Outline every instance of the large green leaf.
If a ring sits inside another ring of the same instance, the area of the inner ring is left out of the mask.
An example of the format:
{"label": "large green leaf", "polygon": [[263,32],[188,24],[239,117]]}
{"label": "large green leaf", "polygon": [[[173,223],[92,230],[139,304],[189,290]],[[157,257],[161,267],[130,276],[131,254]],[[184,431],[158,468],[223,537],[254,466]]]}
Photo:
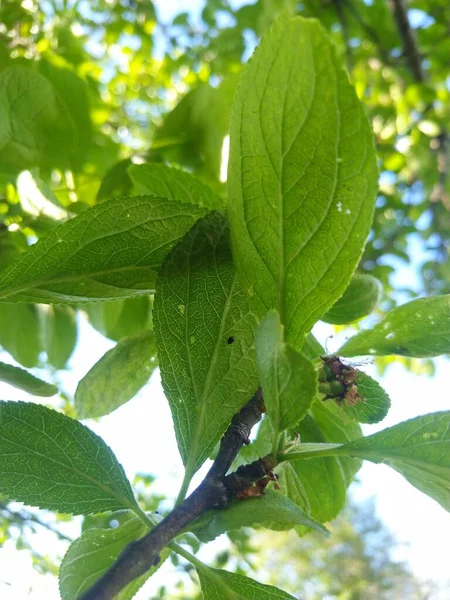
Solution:
{"label": "large green leaf", "polygon": [[431,357],[450,352],[450,295],[443,295],[434,297],[417,299],[391,310],[373,329],[361,331],[349,340],[339,349],[338,354],[345,356],[351,356],[368,354],[385,355],[393,354],[414,357]]}
{"label": "large green leaf", "polygon": [[76,313],[70,306],[49,305],[45,314],[44,323],[44,350],[46,351],[49,363],[58,369],[63,369],[71,355],[75,347],[77,339],[77,332]]}
{"label": "large green leaf", "polygon": [[0,279],[0,299],[11,301],[42,302],[61,302],[118,299],[151,293],[154,289],[156,273],[166,255],[173,246],[206,211],[193,205],[151,196],[138,196],[114,199],[96,206],[58,227],[43,237],[3,273]]}
{"label": "large green leaf", "polygon": [[11,365],[0,362],[0,381],[8,384],[34,395],[47,397],[52,396],[58,393],[58,389],[55,385],[45,382],[22,369]]}
{"label": "large green leaf", "polygon": [[271,420],[275,432],[277,433],[295,425],[303,418],[312,402],[317,388],[317,376],[314,366],[310,360],[284,343],[284,327],[280,324],[278,312],[272,309],[262,320],[256,333],[256,349],[258,361],[260,380],[268,415]]}
{"label": "large green leaf", "polygon": [[196,563],[196,567],[199,578],[203,596],[203,600],[296,600],[293,596],[273,586],[261,584],[250,578],[223,570],[215,569],[202,565]]}
{"label": "large green leaf", "polygon": [[334,324],[344,324],[353,322],[371,313],[381,298],[382,286],[378,279],[366,274],[355,274],[345,292],[326,314],[322,318],[323,321]]}
{"label": "large green leaf", "polygon": [[0,305],[0,345],[18,362],[24,366],[29,368],[37,365],[39,360],[39,355],[42,349],[38,310],[36,306],[24,304],[15,304],[5,303]]}
{"label": "large green leaf", "polygon": [[[60,567],[59,578],[59,587],[62,600],[77,600],[81,594],[94,584],[99,578],[115,561],[128,544],[147,534],[148,528],[139,518],[133,518],[116,528],[110,529],[93,529],[85,531],[80,538],[73,542],[66,553]],[[161,566],[168,554],[169,550],[164,550],[161,554],[161,559],[157,566],[153,567],[143,575],[126,586],[119,594],[115,596],[115,600],[131,600],[138,590],[153,573]]]}
{"label": "large green leaf", "polygon": [[20,66],[11,66],[5,68],[0,75],[0,162],[4,166],[21,169],[44,164],[68,166],[68,158],[72,148],[78,143],[77,131],[73,122],[56,91],[47,79],[31,69]]}
{"label": "large green leaf", "polygon": [[156,359],[156,348],[152,331],[146,331],[131,337],[124,338],[113,348],[104,355],[79,382],[75,395],[75,405],[78,417],[83,419],[101,417],[111,412],[134,397],[139,390],[146,384],[157,364]]}
{"label": "large green leaf", "polygon": [[111,450],[101,438],[77,421],[41,405],[22,402],[10,402],[0,401],[0,494],[9,500],[24,502],[29,505],[65,513],[84,514],[129,508],[134,509],[136,504],[131,488],[122,468]]}
{"label": "large green leaf", "polygon": [[229,508],[219,511],[210,511],[191,525],[189,529],[203,542],[208,542],[225,532],[243,527],[256,527],[261,526],[277,530],[289,529],[297,525],[307,526],[326,534],[327,530],[308,516],[301,508],[287,497],[278,492],[269,490],[261,497],[235,501]]}
{"label": "large green leaf", "polygon": [[[340,465],[336,457],[326,457],[308,460],[299,460],[292,463],[292,468],[287,468],[282,465],[280,473],[280,484],[284,492],[288,494],[291,500],[309,512],[312,518],[320,522],[327,522],[334,518],[344,506],[346,485]],[[299,436],[300,441],[304,443],[324,443],[326,439],[319,427],[311,417],[307,416],[296,426],[296,432]]]}
{"label": "large green leaf", "polygon": [[212,213],[195,226],[164,262],[158,279],[154,310],[154,327],[160,362],[162,383],[171,407],[179,449],[188,474],[195,472],[209,455],[233,416],[251,397],[258,387],[254,339],[255,321],[238,281],[229,246],[228,227],[225,218],[218,213]]}
{"label": "large green leaf", "polygon": [[221,211],[224,207],[224,203],[220,197],[210,188],[195,177],[187,172],[182,170],[169,167],[163,164],[155,163],[149,163],[140,165],[133,165],[129,167],[128,172],[138,194],[148,194],[160,196],[191,203],[204,207]]}
{"label": "large green leaf", "polygon": [[82,78],[71,69],[67,67],[61,67],[41,59],[38,64],[39,64],[40,73],[50,81],[63,103],[75,126],[77,134],[77,144],[68,147],[71,159],[71,167],[80,168],[91,140],[92,130],[90,117],[89,94],[88,86],[86,80]]}
{"label": "large green leaf", "polygon": [[386,464],[398,471],[413,485],[426,494],[432,497],[447,510],[450,511],[450,410],[421,416],[404,422],[375,434],[347,444],[339,448],[336,452],[357,456],[373,462]]}
{"label": "large green leaf", "polygon": [[340,63],[325,31],[315,20],[282,17],[267,33],[243,73],[233,106],[229,170],[229,213],[234,254],[241,281],[260,316],[276,307],[286,328],[286,341],[298,348],[313,325],[343,293],[360,258],[371,223],[377,186],[377,172],[372,136],[363,108]]}
{"label": "large green leaf", "polygon": [[84,305],[84,309],[87,313],[91,325],[105,336],[117,341],[124,337],[131,336],[151,327],[151,300],[149,296],[139,296],[141,297],[98,303],[91,303]]}

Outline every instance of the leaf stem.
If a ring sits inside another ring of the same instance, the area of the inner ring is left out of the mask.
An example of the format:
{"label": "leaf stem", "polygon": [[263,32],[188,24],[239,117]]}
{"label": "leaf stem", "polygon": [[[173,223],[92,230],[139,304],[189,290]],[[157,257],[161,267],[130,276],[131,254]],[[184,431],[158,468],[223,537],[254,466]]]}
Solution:
{"label": "leaf stem", "polygon": [[185,471],[185,472],[181,487],[180,488],[175,504],[175,506],[178,506],[186,497],[187,493],[192,477],[191,473],[186,470]]}
{"label": "leaf stem", "polygon": [[344,453],[340,450],[343,446],[342,444],[312,443],[303,444],[299,447],[297,452],[279,453],[276,458],[278,463],[304,459],[331,456]]}

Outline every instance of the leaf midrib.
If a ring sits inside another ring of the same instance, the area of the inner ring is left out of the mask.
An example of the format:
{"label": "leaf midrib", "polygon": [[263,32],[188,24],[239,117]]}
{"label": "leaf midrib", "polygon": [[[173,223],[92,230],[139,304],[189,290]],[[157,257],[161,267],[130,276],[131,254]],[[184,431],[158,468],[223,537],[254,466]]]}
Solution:
{"label": "leaf midrib", "polygon": [[[207,400],[209,396],[209,390],[216,360],[220,349],[220,343],[222,339],[226,320],[230,307],[232,297],[237,279],[237,274],[235,273],[232,283],[227,294],[214,349],[204,383],[200,398],[197,395],[195,379],[193,379],[194,391],[196,395],[197,407],[197,411],[194,432],[190,442],[189,451],[189,456],[186,467],[186,473],[190,473],[194,467],[198,459],[198,446],[206,411]],[[191,356],[189,350],[189,344],[185,343],[188,351],[190,370],[192,366]],[[222,281],[218,273],[218,281]]]}

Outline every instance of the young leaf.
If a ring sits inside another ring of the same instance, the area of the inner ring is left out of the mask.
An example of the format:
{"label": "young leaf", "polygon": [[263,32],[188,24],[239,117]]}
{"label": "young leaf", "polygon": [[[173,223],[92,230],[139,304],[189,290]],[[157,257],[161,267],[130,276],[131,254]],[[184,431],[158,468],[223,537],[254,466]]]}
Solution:
{"label": "young leaf", "polygon": [[371,313],[379,301],[381,296],[382,288],[380,281],[370,275],[364,274],[355,274],[345,292],[326,314],[320,319],[325,322],[335,324],[344,324],[353,322]]}
{"label": "young leaf", "polygon": [[75,310],[68,306],[49,305],[45,314],[43,331],[44,333],[44,350],[46,351],[49,363],[58,369],[63,369],[71,355],[75,347],[77,338],[77,327]]}
{"label": "young leaf", "polygon": [[277,311],[272,310],[262,320],[256,333],[256,350],[261,384],[268,415],[271,420],[275,432],[279,432],[295,425],[303,418],[314,398],[317,386],[317,376],[314,366],[307,358],[284,343],[283,327],[280,323]]}
{"label": "young leaf", "polygon": [[195,564],[199,578],[203,596],[203,600],[223,600],[227,599],[240,600],[296,600],[293,596],[275,587],[259,583],[254,580],[247,577],[226,571],[208,567],[205,565]]}
{"label": "young leaf", "polygon": [[156,359],[156,348],[152,331],[146,331],[131,337],[124,338],[113,348],[104,355],[79,382],[75,395],[75,408],[80,419],[101,417],[111,412],[134,397],[139,390],[146,384],[157,364]]}
{"label": "young leaf", "polygon": [[450,411],[430,414],[409,420],[375,434],[347,444],[339,448],[339,453],[348,454],[366,459],[376,463],[384,463],[401,473],[409,482],[420,490],[434,499],[450,512]]}
{"label": "young leaf", "polygon": [[203,542],[208,542],[225,532],[243,527],[250,527],[261,526],[276,530],[289,529],[297,525],[306,526],[327,535],[327,529],[313,520],[296,504],[287,497],[278,492],[269,490],[261,497],[235,501],[229,508],[221,511],[210,511],[191,525],[188,530],[192,532]]}
{"label": "young leaf", "polygon": [[10,301],[39,302],[47,303],[114,299],[138,296],[151,293],[154,289],[156,273],[166,255],[174,245],[206,211],[193,205],[150,196],[139,196],[124,198],[117,198],[93,207],[45,235],[4,272],[0,278],[0,298]]}
{"label": "young leaf", "polygon": [[[62,600],[77,600],[83,592],[90,588],[115,561],[128,544],[147,534],[148,528],[139,518],[133,518],[116,528],[110,529],[91,529],[84,532],[81,537],[72,543],[65,555],[60,567],[59,578],[59,587]],[[138,590],[145,582],[161,565],[169,554],[167,549],[161,553],[161,559],[157,566],[153,567],[143,575],[129,584],[116,596],[114,600],[131,600]]]}
{"label": "young leaf", "polygon": [[369,330],[361,331],[349,340],[339,349],[338,354],[344,356],[351,356],[368,354],[387,355],[391,354],[414,357],[432,357],[450,352],[450,295],[442,295],[433,297],[417,299],[391,310],[382,321]]}
{"label": "young leaf", "polygon": [[0,380],[10,385],[34,395],[47,397],[52,396],[58,393],[58,388],[54,385],[41,380],[21,368],[0,362]]}
{"label": "young leaf", "polygon": [[154,309],[154,326],[163,386],[171,407],[179,449],[188,475],[192,475],[210,454],[234,415],[251,398],[258,386],[254,341],[255,318],[250,311],[247,301],[237,279],[229,245],[228,228],[225,218],[218,213],[212,213],[196,224],[164,262],[158,278]]}
{"label": "young leaf", "polygon": [[356,387],[356,396],[352,401],[349,394],[342,401],[338,402],[338,413],[344,421],[349,419],[357,421],[361,423],[367,423],[371,424],[376,423],[384,419],[388,412],[390,407],[390,399],[387,393],[378,382],[363,372],[355,369],[356,373],[354,384]]}
{"label": "young leaf", "polygon": [[[362,431],[360,426],[356,422],[348,421],[345,422],[338,418],[338,407],[333,403],[325,403],[320,400],[316,400],[312,405],[310,411],[311,415],[318,426],[326,442],[333,443],[345,443],[362,437]],[[340,456],[337,457],[345,482],[347,488],[362,465],[361,459]],[[302,352],[312,360],[322,356],[326,355],[326,351],[311,333],[306,336]]]}
{"label": "young leaf", "polygon": [[101,438],[77,421],[43,406],[30,403],[0,401],[0,494],[9,500],[23,502],[29,505],[64,513],[85,514],[128,508],[134,510],[136,503],[131,488],[122,468],[111,450]]}
{"label": "young leaf", "polygon": [[234,254],[241,281],[260,316],[276,307],[286,328],[286,341],[296,348],[301,347],[305,335],[343,293],[359,260],[371,223],[377,186],[377,173],[372,134],[362,106],[342,67],[326,32],[317,21],[283,17],[264,35],[261,43],[243,73],[233,106],[229,170],[229,213]]}
{"label": "young leaf", "polygon": [[190,203],[213,210],[221,211],[224,207],[224,202],[211,188],[189,173],[179,169],[169,167],[163,164],[155,163],[149,163],[140,165],[133,165],[127,170],[138,194],[150,194]]}
{"label": "young leaf", "polygon": [[152,305],[150,296],[140,296],[140,297],[114,301],[110,302],[92,303],[87,304],[83,307],[87,314],[90,322],[92,326],[105,336],[116,341],[124,337],[131,336],[151,327],[151,311]]}
{"label": "young leaf", "polygon": [[68,167],[69,150],[78,144],[77,129],[55,90],[47,79],[30,68],[19,66],[8,66],[0,73],[0,113],[2,117],[2,126],[0,132],[0,164],[19,170],[43,164],[52,166],[61,165]]}
{"label": "young leaf", "polygon": [[[292,462],[292,468],[283,473],[284,468],[280,473],[280,485],[282,490],[288,494],[290,490],[295,490],[295,497],[289,496],[291,500],[309,512],[312,518],[320,522],[326,522],[335,517],[344,506],[346,485],[339,463],[335,456],[306,460],[300,460]],[[315,422],[310,416],[306,416],[299,424],[296,429],[302,443],[315,442],[326,442],[325,437]]]}
{"label": "young leaf", "polygon": [[5,303],[0,305],[0,345],[18,362],[25,367],[29,368],[37,365],[39,361],[39,355],[42,349],[41,341],[39,317],[37,307],[29,304],[13,304]]}

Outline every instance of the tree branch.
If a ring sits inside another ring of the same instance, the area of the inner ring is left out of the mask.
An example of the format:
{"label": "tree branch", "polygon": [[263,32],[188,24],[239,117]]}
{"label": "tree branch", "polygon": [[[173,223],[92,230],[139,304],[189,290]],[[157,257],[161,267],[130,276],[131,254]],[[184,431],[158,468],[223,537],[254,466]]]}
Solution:
{"label": "tree branch", "polygon": [[249,435],[252,428],[260,419],[265,409],[261,389],[259,389],[252,398],[232,420],[230,425],[221,440],[219,451],[210,470],[203,481],[195,491],[162,520],[159,524],[140,539],[133,542],[127,546],[115,562],[88,591],[81,595],[80,600],[110,600],[132,581],[143,574],[153,566],[157,565],[160,559],[159,555],[162,550],[193,521],[209,510],[225,508],[238,493],[246,490],[255,482],[266,476],[276,465],[275,459],[270,455],[238,468],[236,472],[226,476],[227,472],[242,446],[249,443]]}
{"label": "tree branch", "polygon": [[389,4],[400,36],[402,41],[404,54],[407,60],[412,73],[416,82],[422,82],[424,79],[424,74],[422,68],[420,55],[418,50],[413,31],[410,25],[406,9],[403,0],[389,0]]}

